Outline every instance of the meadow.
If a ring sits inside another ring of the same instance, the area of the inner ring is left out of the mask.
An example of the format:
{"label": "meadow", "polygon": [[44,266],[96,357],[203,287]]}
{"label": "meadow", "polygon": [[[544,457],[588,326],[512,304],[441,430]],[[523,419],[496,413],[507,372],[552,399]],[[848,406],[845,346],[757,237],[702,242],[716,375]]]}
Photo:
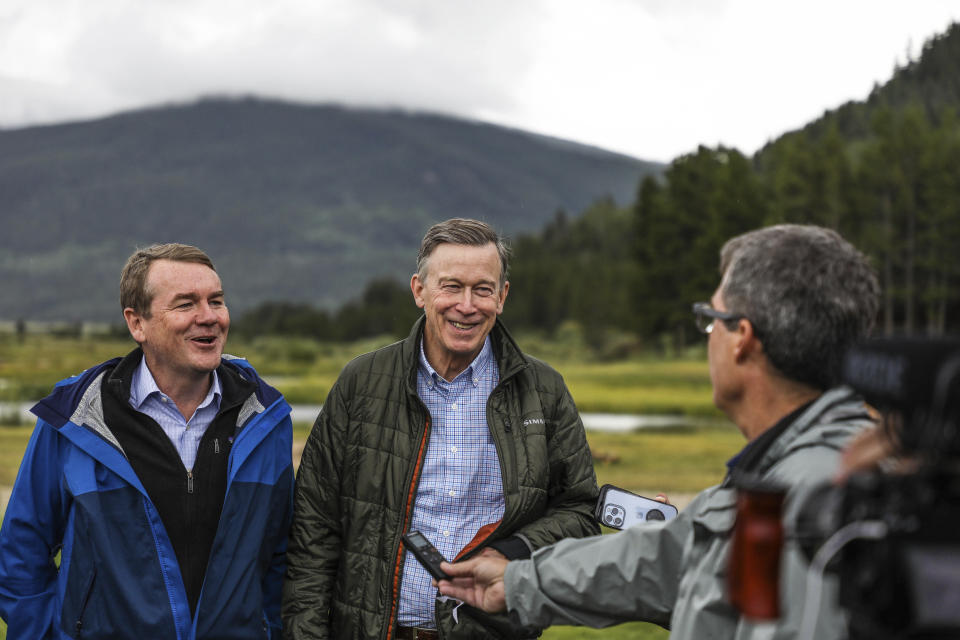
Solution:
{"label": "meadow", "polygon": [[[611,362],[597,361],[584,347],[552,343],[535,337],[521,336],[517,341],[533,355],[549,362],[562,373],[581,411],[644,414],[718,415],[712,404],[704,348],[697,346],[678,359],[643,357]],[[231,338],[227,347],[228,353],[247,358],[268,381],[282,391],[291,403],[320,404],[345,364],[357,355],[392,342],[392,338],[384,337],[346,344],[332,344],[297,338],[264,337],[246,341]],[[10,335],[0,335],[0,401],[33,401],[45,396],[56,382],[93,364],[128,352],[136,345],[128,339],[111,338],[78,338],[28,335],[21,341]]]}
{"label": "meadow", "polygon": [[[564,376],[580,410],[590,412],[649,414],[667,413],[717,417],[715,424],[698,422],[698,426],[646,429],[625,433],[587,431],[599,484],[611,483],[648,496],[663,492],[682,508],[694,493],[722,479],[725,461],[743,446],[742,436],[713,409],[705,356],[695,352],[679,359],[645,357],[603,363],[557,345],[534,340],[534,354],[553,364]],[[129,351],[134,345],[128,340],[28,336],[21,343],[10,336],[0,336],[0,402],[36,400],[47,392],[58,379],[80,372],[86,366]],[[247,357],[264,377],[286,394],[292,403],[320,404],[345,363],[358,354],[390,342],[385,338],[344,345],[333,345],[304,340],[264,338],[246,342],[231,341],[227,351]],[[647,623],[631,623],[603,630],[591,630],[574,627],[554,627],[543,633],[547,640],[597,639],[622,640],[660,640],[668,637],[668,631]],[[9,490],[33,426],[18,423],[13,415],[0,415],[0,422],[13,423],[0,427],[0,489]],[[295,424],[295,451],[299,451],[311,427],[307,422]],[[0,623],[0,639],[5,637],[5,627]]]}

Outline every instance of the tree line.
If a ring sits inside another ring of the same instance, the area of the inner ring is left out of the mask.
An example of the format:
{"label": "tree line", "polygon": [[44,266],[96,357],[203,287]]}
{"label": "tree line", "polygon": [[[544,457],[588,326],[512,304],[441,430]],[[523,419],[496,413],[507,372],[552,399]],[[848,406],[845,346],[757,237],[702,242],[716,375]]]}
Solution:
{"label": "tree line", "polygon": [[718,250],[729,237],[762,226],[780,223],[816,224],[836,229],[871,258],[883,288],[883,300],[878,324],[883,333],[939,335],[960,329],[960,132],[954,110],[944,109],[929,117],[919,104],[902,109],[879,108],[872,117],[870,137],[852,142],[843,139],[835,126],[818,138],[802,132],[784,137],[761,158],[749,159],[735,149],[702,147],[673,161],[661,179],[644,178],[633,206],[618,208],[608,201],[598,203],[573,223],[561,215],[538,237],[520,239],[514,277],[518,284],[513,310],[517,325],[551,327],[560,319],[574,319],[585,328],[631,330],[648,340],[666,335],[677,346],[689,342],[695,331],[690,322],[690,302],[708,299],[717,283]]}

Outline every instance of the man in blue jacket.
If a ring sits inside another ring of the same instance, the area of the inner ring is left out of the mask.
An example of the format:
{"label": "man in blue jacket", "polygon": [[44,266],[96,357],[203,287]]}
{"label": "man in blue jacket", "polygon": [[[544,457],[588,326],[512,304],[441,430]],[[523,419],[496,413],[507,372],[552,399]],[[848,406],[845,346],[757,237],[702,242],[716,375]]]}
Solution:
{"label": "man in blue jacket", "polygon": [[50,638],[228,639],[279,637],[280,588],[292,505],[291,423],[289,406],[277,391],[263,382],[248,363],[222,354],[230,325],[220,278],[207,254],[192,246],[167,243],[136,251],[129,259],[121,275],[121,305],[129,331],[139,346],[125,357],[111,360],[57,384],[52,393],[32,409],[39,418],[18,474],[0,532],[0,615],[8,623],[7,640]]}

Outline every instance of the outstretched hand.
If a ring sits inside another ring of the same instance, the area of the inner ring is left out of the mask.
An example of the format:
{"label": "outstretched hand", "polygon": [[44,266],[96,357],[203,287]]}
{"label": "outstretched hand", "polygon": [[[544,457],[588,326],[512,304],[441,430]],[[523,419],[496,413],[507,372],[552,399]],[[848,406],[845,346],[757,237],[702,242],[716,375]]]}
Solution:
{"label": "outstretched hand", "polygon": [[441,564],[442,570],[453,579],[438,582],[438,588],[442,594],[462,601],[469,605],[491,613],[503,612],[506,608],[503,579],[508,561],[502,555],[490,553],[469,560],[452,564],[445,562]]}
{"label": "outstretched hand", "polygon": [[855,473],[878,468],[886,472],[899,473],[912,473],[916,467],[916,459],[896,457],[900,446],[897,434],[902,430],[902,419],[896,416],[884,415],[882,423],[861,432],[846,445],[841,457],[840,467],[834,478],[834,482],[842,483]]}

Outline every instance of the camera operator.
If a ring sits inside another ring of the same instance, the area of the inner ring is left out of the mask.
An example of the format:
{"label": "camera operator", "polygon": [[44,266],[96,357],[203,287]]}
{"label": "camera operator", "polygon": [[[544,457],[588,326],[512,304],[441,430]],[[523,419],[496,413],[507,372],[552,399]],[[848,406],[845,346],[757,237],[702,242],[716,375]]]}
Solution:
{"label": "camera operator", "polygon": [[[780,620],[760,623],[742,617],[726,597],[727,565],[736,513],[735,477],[746,474],[788,487],[788,510],[791,496],[805,484],[826,481],[834,473],[843,444],[872,422],[860,397],[839,384],[840,360],[846,348],[871,330],[877,310],[879,285],[864,256],[833,231],[813,226],[780,225],[750,232],[727,241],[721,252],[721,282],[710,303],[693,305],[699,328],[708,335],[708,358],[715,403],[739,428],[749,442],[729,463],[725,481],[700,493],[678,517],[662,523],[645,523],[613,535],[563,541],[539,551],[529,560],[512,561],[483,557],[442,567],[454,580],[439,582],[440,592],[491,612],[507,610],[525,624],[543,626],[558,624],[603,627],[631,620],[651,621],[672,629],[673,639],[732,638],[794,638],[802,610],[806,559],[791,541],[781,555]],[[843,636],[844,627],[839,610],[828,604],[821,609],[816,636],[819,640]]]}

